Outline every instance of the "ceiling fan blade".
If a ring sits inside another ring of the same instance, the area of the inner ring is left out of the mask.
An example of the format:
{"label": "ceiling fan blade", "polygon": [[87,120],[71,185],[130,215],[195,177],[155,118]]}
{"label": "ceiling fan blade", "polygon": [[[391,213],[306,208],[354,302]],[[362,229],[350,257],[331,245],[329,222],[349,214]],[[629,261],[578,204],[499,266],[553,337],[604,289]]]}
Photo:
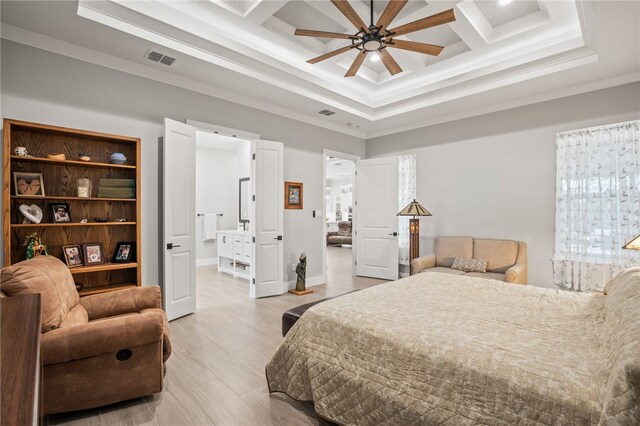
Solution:
{"label": "ceiling fan blade", "polygon": [[296,29],[293,35],[300,36],[306,36],[327,38],[344,39],[358,39],[358,37],[350,34],[346,34],[331,32],[321,31],[302,29]]}
{"label": "ceiling fan blade", "polygon": [[380,31],[384,31],[388,25],[389,25],[402,9],[406,4],[409,0],[390,0],[376,24],[377,27],[380,27]]}
{"label": "ceiling fan blade", "polygon": [[366,50],[362,49],[363,50],[359,52],[351,66],[345,75],[345,77],[351,77],[356,75],[358,71],[366,57],[368,52]]}
{"label": "ceiling fan blade", "polygon": [[393,39],[385,43],[387,47],[391,47],[430,55],[438,56],[445,47],[431,44],[409,41]]}
{"label": "ceiling fan blade", "polygon": [[351,45],[335,50],[314,58],[306,61],[309,63],[314,64],[340,54],[348,51],[356,46],[357,45]]}
{"label": "ceiling fan blade", "polygon": [[388,31],[395,36],[406,34],[432,27],[455,21],[456,20],[453,8],[448,10],[416,21],[405,24]]}
{"label": "ceiling fan blade", "polygon": [[332,2],[340,11],[358,30],[362,30],[369,35],[370,32],[368,27],[348,2],[347,0],[331,0]]}
{"label": "ceiling fan blade", "polygon": [[386,49],[380,49],[379,52],[382,61],[385,66],[392,75],[402,72],[402,69],[393,58],[387,51]]}

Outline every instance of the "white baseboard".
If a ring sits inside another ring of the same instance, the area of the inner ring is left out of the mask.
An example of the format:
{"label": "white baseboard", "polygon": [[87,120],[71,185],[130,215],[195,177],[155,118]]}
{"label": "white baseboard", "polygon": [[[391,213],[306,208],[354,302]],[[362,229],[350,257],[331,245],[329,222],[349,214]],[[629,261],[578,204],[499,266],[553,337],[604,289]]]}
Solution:
{"label": "white baseboard", "polygon": [[210,258],[196,259],[196,265],[197,267],[200,266],[217,265],[218,263],[218,258],[216,257],[212,257],[214,258]]}
{"label": "white baseboard", "polygon": [[[319,276],[308,277],[306,281],[306,288],[311,287],[316,285],[325,284],[326,280],[324,279],[323,275],[317,275]],[[287,290],[295,289],[296,283],[295,279],[294,281],[290,281],[286,283]]]}

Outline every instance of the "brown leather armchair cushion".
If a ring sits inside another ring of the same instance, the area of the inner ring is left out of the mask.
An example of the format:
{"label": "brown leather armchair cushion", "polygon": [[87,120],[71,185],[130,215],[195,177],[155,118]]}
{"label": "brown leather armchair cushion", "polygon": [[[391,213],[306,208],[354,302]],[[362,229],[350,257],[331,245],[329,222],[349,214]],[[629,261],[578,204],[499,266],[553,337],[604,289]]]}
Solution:
{"label": "brown leather armchair cushion", "polygon": [[19,294],[41,293],[43,322],[41,341],[41,354],[43,366],[43,414],[77,410],[96,407],[160,392],[163,386],[164,364],[171,352],[168,322],[161,305],[160,287],[154,286],[138,287],[80,298],[69,270],[61,261],[52,256],[40,256],[3,269],[0,284],[0,290],[9,297]]}

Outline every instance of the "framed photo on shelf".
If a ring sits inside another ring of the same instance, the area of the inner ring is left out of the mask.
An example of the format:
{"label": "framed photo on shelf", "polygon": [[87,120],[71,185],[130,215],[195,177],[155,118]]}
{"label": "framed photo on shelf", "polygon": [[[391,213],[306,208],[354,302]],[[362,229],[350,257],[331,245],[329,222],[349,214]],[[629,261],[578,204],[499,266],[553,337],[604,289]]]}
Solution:
{"label": "framed photo on shelf", "polygon": [[297,182],[285,182],[285,209],[303,209],[303,183]]}
{"label": "framed photo on shelf", "polygon": [[135,247],[136,247],[134,242],[119,242],[116,246],[112,260],[113,263],[129,263],[135,260]]}
{"label": "framed photo on shelf", "polygon": [[41,173],[13,172],[15,194],[16,196],[35,197],[45,197],[45,191],[43,177]]}
{"label": "framed photo on shelf", "polygon": [[55,203],[51,205],[52,215],[54,223],[60,223],[71,222],[71,216],[68,203]]}
{"label": "framed photo on shelf", "polygon": [[82,245],[84,258],[84,265],[88,266],[100,264],[105,263],[104,252],[102,243],[87,243]]}
{"label": "framed photo on shelf", "polygon": [[80,245],[76,244],[70,245],[63,245],[62,248],[63,253],[65,262],[69,268],[77,267],[79,266],[83,266],[82,251]]}

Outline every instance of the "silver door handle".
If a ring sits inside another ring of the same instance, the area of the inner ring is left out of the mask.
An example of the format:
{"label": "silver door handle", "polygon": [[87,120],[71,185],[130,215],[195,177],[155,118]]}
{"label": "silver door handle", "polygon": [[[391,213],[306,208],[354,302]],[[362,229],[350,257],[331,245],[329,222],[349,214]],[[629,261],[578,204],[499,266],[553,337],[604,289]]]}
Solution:
{"label": "silver door handle", "polygon": [[171,249],[181,247],[181,245],[175,244],[175,245],[172,243],[167,243],[166,248],[170,250]]}

